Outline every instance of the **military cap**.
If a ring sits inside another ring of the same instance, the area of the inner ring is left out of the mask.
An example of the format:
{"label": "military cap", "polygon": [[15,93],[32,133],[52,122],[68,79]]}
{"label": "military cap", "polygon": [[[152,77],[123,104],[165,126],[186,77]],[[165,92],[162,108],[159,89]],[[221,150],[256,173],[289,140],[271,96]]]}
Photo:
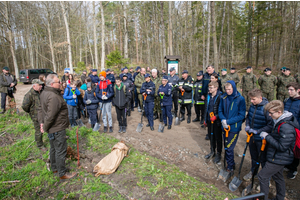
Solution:
{"label": "military cap", "polygon": [[125,73],[123,75],[124,78],[124,76],[127,77],[129,76]]}
{"label": "military cap", "polygon": [[231,68],[229,69],[231,70],[235,70],[237,69],[233,67]]}
{"label": "military cap", "polygon": [[171,67],[169,70],[170,72],[175,70],[175,67]]}
{"label": "military cap", "polygon": [[290,71],[290,68],[289,68],[284,69]]}
{"label": "military cap", "polygon": [[251,66],[247,66],[246,69],[252,69],[252,67]]}
{"label": "military cap", "polygon": [[228,70],[224,68],[220,71],[226,71]]}
{"label": "military cap", "polygon": [[45,83],[44,82],[38,79],[33,79],[32,82],[32,84],[37,84],[41,85]]}
{"label": "military cap", "polygon": [[286,67],[285,66],[280,69],[281,70],[286,70]]}
{"label": "military cap", "polygon": [[9,69],[6,65],[4,68],[3,66],[3,70],[9,71]]}
{"label": "military cap", "polygon": [[264,72],[265,70],[265,72],[270,71],[272,70],[269,68],[265,68]]}

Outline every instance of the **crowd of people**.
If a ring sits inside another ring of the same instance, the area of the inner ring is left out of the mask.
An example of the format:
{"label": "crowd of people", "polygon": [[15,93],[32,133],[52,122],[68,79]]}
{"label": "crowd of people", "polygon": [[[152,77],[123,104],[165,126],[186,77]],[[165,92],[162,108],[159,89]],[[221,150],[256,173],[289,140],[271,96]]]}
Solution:
{"label": "crowd of people", "polygon": [[[113,132],[112,107],[115,107],[119,128],[119,133],[126,133],[127,119],[135,109],[145,115],[148,122],[146,126],[154,131],[154,120],[159,119],[168,129],[172,129],[173,118],[178,117],[183,122],[187,116],[187,123],[199,122],[203,128],[208,127],[205,139],[211,141],[210,153],[204,156],[207,160],[214,157],[213,163],[220,163],[222,150],[226,150],[226,169],[232,177],[235,169],[234,149],[245,121],[245,132],[252,134],[249,145],[252,165],[248,173],[243,177],[247,182],[252,178],[259,159],[262,169],[258,174],[262,191],[268,199],[269,183],[271,176],[276,183],[277,193],[276,199],[283,199],[285,195],[285,184],[283,176],[283,169],[288,171],[287,178],[292,179],[296,178],[299,159],[294,156],[293,149],[296,138],[296,131],[299,127],[300,121],[300,88],[298,76],[291,76],[289,68],[283,67],[277,77],[273,75],[270,68],[266,68],[263,75],[258,78],[253,74],[251,65],[246,68],[246,72],[240,80],[235,68],[231,68],[229,75],[226,69],[222,69],[220,76],[211,65],[206,67],[206,72],[199,71],[195,80],[185,69],[181,73],[181,77],[178,76],[175,68],[169,68],[169,76],[164,69],[161,73],[156,69],[136,67],[135,71],[126,67],[121,69],[121,73],[117,76],[109,69],[98,73],[97,69],[91,69],[90,74],[84,70],[79,80],[74,80],[73,75],[66,71],[61,80],[55,75],[42,76],[32,81],[32,88],[24,97],[22,107],[24,111],[29,113],[34,124],[35,130],[35,138],[37,145],[41,150],[45,151],[41,134],[47,131],[50,142],[50,156],[52,171],[59,174],[61,179],[68,179],[74,177],[76,173],[67,173],[64,162],[66,151],[66,142],[65,129],[71,126],[77,126],[80,118],[88,118],[92,128],[101,121],[98,116],[98,109],[101,113],[103,126],[103,132]],[[8,67],[4,67],[0,79],[1,103],[2,113],[6,112],[5,107],[6,96],[13,98],[17,81],[9,72]],[[259,158],[263,139],[267,141],[267,147]],[[191,121],[192,107],[194,107],[196,115]],[[229,130],[229,134],[225,138],[224,129]],[[240,93],[237,88],[240,84]]]}

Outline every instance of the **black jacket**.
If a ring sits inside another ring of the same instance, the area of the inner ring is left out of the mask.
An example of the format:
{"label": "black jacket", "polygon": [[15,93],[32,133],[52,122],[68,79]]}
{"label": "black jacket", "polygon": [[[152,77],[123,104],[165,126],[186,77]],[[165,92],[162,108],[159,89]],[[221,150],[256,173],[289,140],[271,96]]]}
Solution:
{"label": "black jacket", "polygon": [[[285,110],[283,114],[276,122],[275,120],[274,126],[272,132],[268,135],[266,136],[267,148],[266,150],[267,154],[267,161],[275,164],[282,165],[288,165],[292,163],[294,158],[293,150],[295,143],[295,128],[299,128],[299,125],[296,118],[290,112],[286,111]],[[278,125],[282,124],[279,131],[278,133]],[[281,123],[285,122],[284,124]]]}
{"label": "black jacket", "polygon": [[130,101],[131,97],[131,93],[129,92],[127,87],[123,84],[122,83],[122,88],[121,86],[120,90],[116,88],[117,86],[116,84],[114,87],[114,92],[115,90],[113,100],[114,105],[120,109],[122,109],[126,108],[127,105]]}
{"label": "black jacket", "polygon": [[[192,96],[193,84],[193,80],[191,76],[188,76],[186,80],[182,79],[184,78],[179,79],[176,85],[176,88],[179,93],[179,103],[186,104],[191,104],[192,102]],[[182,96],[182,92],[179,90],[179,86],[183,86],[181,87],[185,90]]]}
{"label": "black jacket", "polygon": [[[83,100],[83,101],[89,111],[90,110],[97,109],[98,107],[99,100],[98,99],[95,93],[95,89],[93,89],[90,91],[86,90]],[[87,103],[86,102],[88,99],[91,100],[91,104],[85,104]]]}
{"label": "black jacket", "polygon": [[[216,116],[217,120],[214,122],[218,125],[216,126],[221,126],[221,121],[218,115],[219,106],[220,100],[222,94],[219,90],[216,95],[218,96],[216,97],[213,109],[214,116]],[[209,113],[207,113],[209,101],[210,97],[211,99],[211,95],[212,94],[208,93],[207,98],[205,100],[205,105],[204,116],[204,120],[206,123],[211,120],[210,119]]]}

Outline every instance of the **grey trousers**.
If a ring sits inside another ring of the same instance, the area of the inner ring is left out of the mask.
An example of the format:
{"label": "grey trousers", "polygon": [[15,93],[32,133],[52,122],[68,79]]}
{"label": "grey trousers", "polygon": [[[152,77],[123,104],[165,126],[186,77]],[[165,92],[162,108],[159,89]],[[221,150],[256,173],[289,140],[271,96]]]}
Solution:
{"label": "grey trousers", "polygon": [[265,200],[268,200],[269,188],[269,181],[271,177],[272,177],[276,184],[276,200],[284,200],[285,194],[285,183],[283,175],[283,171],[284,165],[279,165],[271,163],[267,161],[265,165],[262,169],[258,174],[258,178],[260,182],[260,192],[264,193],[265,195]]}
{"label": "grey trousers", "polygon": [[51,167],[52,171],[58,171],[60,177],[65,175],[66,171],[65,162],[67,151],[66,132],[67,131],[63,130],[55,133],[53,133],[54,139],[50,139],[50,159]]}
{"label": "grey trousers", "polygon": [[101,109],[102,106],[102,117],[104,127],[107,127],[107,121],[108,119],[109,127],[112,127],[112,117],[111,113],[112,107],[112,103],[110,102],[106,103],[103,103],[103,108],[102,105],[102,103],[99,104],[99,105]]}
{"label": "grey trousers", "polygon": [[76,106],[72,106],[68,104],[67,103],[68,111],[69,120],[74,120],[74,121],[73,124],[77,118],[77,107]]}

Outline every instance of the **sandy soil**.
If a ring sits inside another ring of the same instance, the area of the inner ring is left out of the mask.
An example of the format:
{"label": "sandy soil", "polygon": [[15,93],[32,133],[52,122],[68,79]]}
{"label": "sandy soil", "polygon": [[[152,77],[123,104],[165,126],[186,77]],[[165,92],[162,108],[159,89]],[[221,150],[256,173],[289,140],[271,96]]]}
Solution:
{"label": "sandy soil", "polygon": [[[210,160],[203,159],[209,150],[209,141],[204,139],[207,131],[201,127],[199,123],[193,123],[187,124],[186,121],[181,122],[180,126],[175,126],[173,125],[171,130],[167,130],[166,126],[163,134],[158,132],[159,120],[155,120],[154,125],[154,131],[151,131],[149,127],[145,127],[147,123],[146,118],[143,119],[144,126],[142,133],[137,133],[136,128],[141,119],[141,113],[135,110],[128,119],[127,133],[121,134],[118,133],[118,124],[114,107],[112,112],[114,132],[110,134],[119,139],[131,144],[138,150],[147,152],[151,155],[164,160],[171,164],[175,164],[190,175],[204,182],[213,184],[222,191],[231,192],[228,188],[228,185],[232,178],[225,183],[222,181],[217,179],[218,174],[223,165],[223,153],[221,164],[215,164]],[[298,184],[300,183],[300,177],[299,175],[293,180],[286,180],[287,199],[299,199],[300,193]],[[235,160],[237,169],[235,171],[235,176],[237,176],[239,166],[245,145],[246,137],[246,133],[241,131],[235,150]],[[15,96],[18,108],[22,111],[21,106],[24,94],[30,89],[31,85],[25,85],[21,84],[17,86],[18,91]],[[241,179],[250,169],[250,153],[247,151],[241,174]],[[243,182],[239,189],[233,193],[238,196],[241,196],[241,191],[251,182]],[[270,192],[275,195],[275,182],[273,181],[270,183],[272,184]],[[195,116],[193,109],[192,116],[192,120]],[[100,131],[104,130],[102,125]]]}

